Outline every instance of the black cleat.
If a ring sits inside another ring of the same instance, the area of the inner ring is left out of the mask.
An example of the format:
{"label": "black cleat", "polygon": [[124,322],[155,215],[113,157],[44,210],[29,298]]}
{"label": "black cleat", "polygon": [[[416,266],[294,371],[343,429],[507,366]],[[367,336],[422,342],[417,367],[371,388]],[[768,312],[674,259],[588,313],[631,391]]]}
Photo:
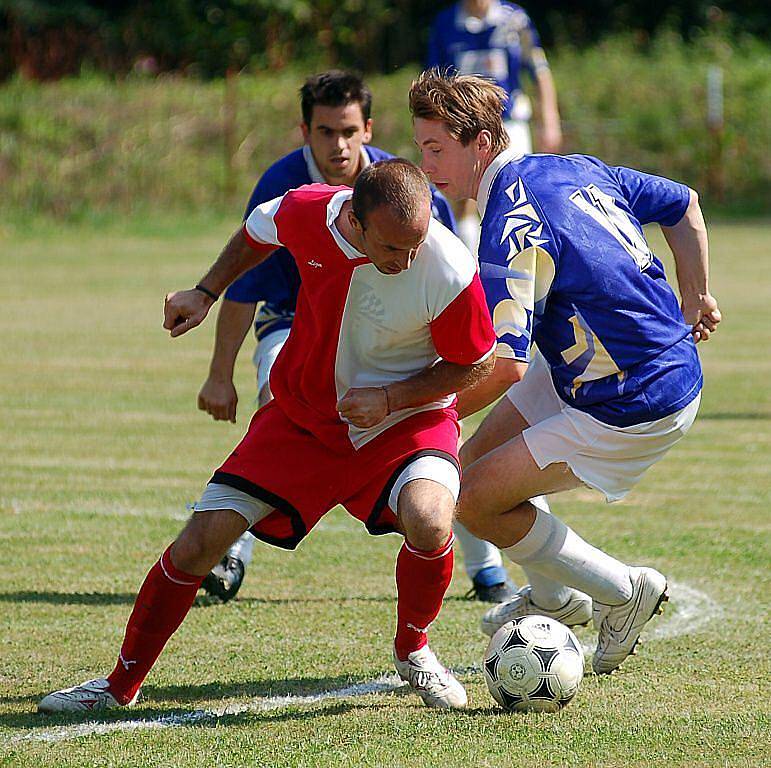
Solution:
{"label": "black cleat", "polygon": [[517,593],[517,588],[503,567],[490,567],[482,570],[472,579],[472,587],[466,595],[467,598],[489,603],[499,603],[511,600]]}
{"label": "black cleat", "polygon": [[202,581],[201,588],[211,597],[225,603],[234,598],[242,585],[245,573],[245,567],[242,561],[227,554]]}

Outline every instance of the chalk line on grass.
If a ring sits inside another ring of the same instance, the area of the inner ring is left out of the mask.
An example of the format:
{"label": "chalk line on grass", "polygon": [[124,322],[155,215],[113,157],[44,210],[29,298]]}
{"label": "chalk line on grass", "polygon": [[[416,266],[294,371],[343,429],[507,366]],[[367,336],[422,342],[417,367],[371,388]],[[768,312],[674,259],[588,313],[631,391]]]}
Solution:
{"label": "chalk line on grass", "polygon": [[[311,706],[325,701],[388,693],[406,685],[395,674],[390,673],[371,680],[308,695],[290,695],[259,697],[246,702],[229,704],[221,708],[197,710],[148,718],[107,722],[89,722],[35,729],[11,738],[9,744],[29,741],[58,742],[89,736],[144,729],[157,729],[213,723],[225,717],[246,713],[258,713],[293,707]],[[708,594],[686,584],[670,581],[670,591],[673,602],[646,635],[650,639],[668,639],[693,633],[725,612]],[[455,670],[456,674],[479,673],[479,666],[470,666],[462,669]],[[584,643],[584,651],[590,655],[594,648]]]}

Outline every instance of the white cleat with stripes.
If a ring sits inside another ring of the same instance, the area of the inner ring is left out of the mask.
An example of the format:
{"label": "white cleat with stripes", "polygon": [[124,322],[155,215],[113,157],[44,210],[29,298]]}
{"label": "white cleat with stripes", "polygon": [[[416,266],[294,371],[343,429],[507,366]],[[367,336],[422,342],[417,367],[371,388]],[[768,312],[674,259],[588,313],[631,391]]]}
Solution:
{"label": "white cleat with stripes", "polygon": [[531,600],[531,585],[526,585],[519,589],[515,597],[510,600],[490,608],[481,618],[481,630],[491,638],[499,628],[509,622],[527,615],[542,615],[556,620],[570,627],[588,624],[592,618],[592,598],[576,590],[572,590],[570,599],[562,607],[555,609],[549,609],[538,606]]}
{"label": "white cleat with stripes", "polygon": [[[44,697],[38,704],[38,711],[42,713],[77,712],[90,712],[114,708],[123,706],[115,698],[110,691],[108,681],[103,678],[86,681],[80,685],[54,692]],[[126,706],[131,706],[136,702],[139,696],[139,691],[133,698]]]}
{"label": "white cleat with stripes", "polygon": [[427,706],[436,708],[453,709],[465,708],[467,704],[467,694],[461,683],[438,660],[434,654],[427,645],[422,648],[409,654],[407,660],[403,661],[399,660],[394,650],[394,664],[399,675],[423,700]]}
{"label": "white cleat with stripes", "polygon": [[631,598],[624,604],[617,606],[608,606],[595,603],[594,612],[594,623],[599,632],[598,642],[592,662],[595,674],[607,674],[615,670],[630,655],[634,655],[641,631],[649,620],[663,611],[663,603],[668,600],[666,578],[655,569],[644,567],[629,567],[633,590]]}

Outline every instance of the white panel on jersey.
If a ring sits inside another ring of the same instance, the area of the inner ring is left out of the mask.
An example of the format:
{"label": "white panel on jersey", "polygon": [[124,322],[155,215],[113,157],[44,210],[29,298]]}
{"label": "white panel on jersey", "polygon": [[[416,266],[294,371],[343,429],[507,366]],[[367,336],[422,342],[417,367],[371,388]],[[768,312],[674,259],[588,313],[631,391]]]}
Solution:
{"label": "white panel on jersey", "polygon": [[245,225],[248,233],[256,240],[265,243],[277,245],[283,245],[278,239],[274,218],[283,199],[282,195],[255,207],[247,219]]}
{"label": "white panel on jersey", "polygon": [[[350,388],[367,387],[403,380],[436,363],[439,359],[431,335],[430,323],[471,283],[476,272],[476,262],[462,243],[440,223],[432,219],[427,237],[409,269],[395,275],[382,274],[372,263],[357,266],[352,276],[341,325],[335,367],[337,397],[341,398]],[[349,437],[356,448],[360,447],[390,427],[417,412],[448,407],[454,398],[449,396],[417,408],[398,410],[372,429],[363,429],[349,425]]]}

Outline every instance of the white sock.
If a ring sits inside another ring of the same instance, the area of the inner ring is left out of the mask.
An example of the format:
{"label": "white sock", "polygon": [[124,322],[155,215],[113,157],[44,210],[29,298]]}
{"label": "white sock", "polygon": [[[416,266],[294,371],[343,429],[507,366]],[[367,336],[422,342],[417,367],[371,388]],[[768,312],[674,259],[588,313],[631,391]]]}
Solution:
{"label": "white sock", "polygon": [[255,538],[247,531],[232,545],[227,554],[242,561],[245,567],[251,562]]}
{"label": "white sock", "polygon": [[[530,599],[537,607],[553,610],[560,608],[566,605],[575,591],[574,589],[551,579],[532,569],[525,566],[523,568],[531,588]],[[546,497],[539,496],[529,499],[532,505],[546,513],[551,513]]]}
{"label": "white sock", "polygon": [[517,544],[502,550],[512,561],[539,573],[555,582],[576,588],[601,603],[608,605],[619,605],[631,598],[632,590],[629,567],[589,544],[553,515],[537,508],[536,518],[530,531]]}
{"label": "white sock", "polygon": [[491,543],[473,536],[460,522],[456,521],[452,526],[463,555],[466,573],[472,580],[478,572],[487,567],[501,567],[503,562],[500,552],[496,546]]}
{"label": "white sock", "polygon": [[477,216],[463,216],[457,223],[457,235],[466,246],[472,255],[476,255],[478,247],[480,234],[480,222]]}

